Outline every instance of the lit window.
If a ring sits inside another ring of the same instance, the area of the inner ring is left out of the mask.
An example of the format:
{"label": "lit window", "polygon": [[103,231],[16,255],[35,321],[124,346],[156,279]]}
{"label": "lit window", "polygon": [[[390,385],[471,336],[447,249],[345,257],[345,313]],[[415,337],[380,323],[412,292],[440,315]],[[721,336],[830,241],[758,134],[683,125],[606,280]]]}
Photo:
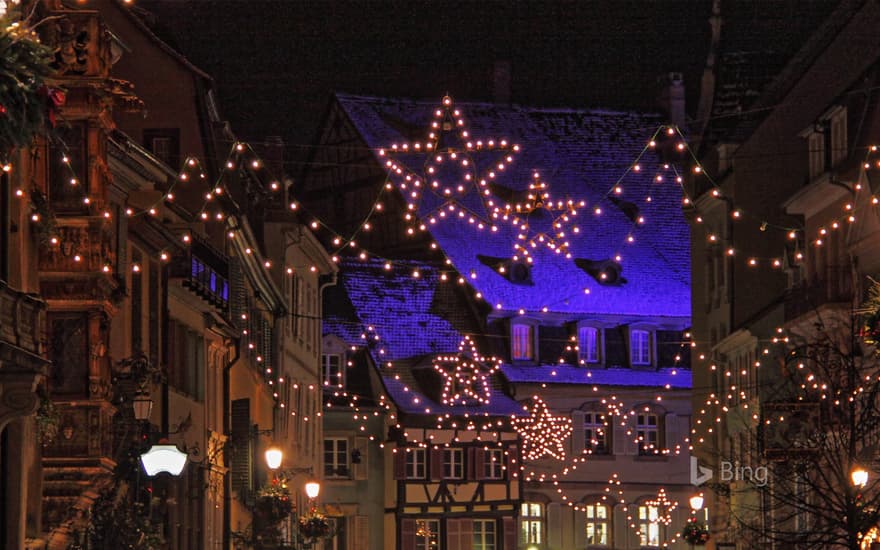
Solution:
{"label": "lit window", "polygon": [[608,506],[599,504],[585,506],[586,520],[586,541],[588,545],[599,546],[608,546],[610,542],[609,511]]}
{"label": "lit window", "polygon": [[496,550],[496,529],[495,520],[474,520],[473,525],[473,550]]}
{"label": "lit window", "polygon": [[609,453],[607,426],[606,418],[604,414],[596,412],[586,412],[584,418],[584,446],[586,450],[594,454],[605,454]]}
{"label": "lit window", "polygon": [[349,474],[348,457],[348,443],[347,439],[341,438],[328,438],[324,440],[324,477],[347,477]]}
{"label": "lit window", "polygon": [[529,360],[533,359],[533,326],[522,324],[516,324],[512,326],[511,336],[512,342],[512,358],[515,360]]}
{"label": "lit window", "polygon": [[524,545],[541,545],[543,541],[544,524],[543,505],[539,503],[522,503],[521,508],[521,517],[520,542]]}
{"label": "lit window", "polygon": [[486,479],[502,479],[503,455],[502,450],[498,449],[490,449],[484,451],[485,455],[484,456],[483,477]]}
{"label": "lit window", "polygon": [[440,527],[439,520],[434,519],[416,520],[416,531],[415,535],[416,541],[415,550],[436,550],[439,546],[439,537]]}
{"label": "lit window", "polygon": [[578,332],[579,361],[583,363],[597,363],[599,359],[598,338],[599,330],[595,327],[581,327]]}
{"label": "lit window", "polygon": [[451,479],[459,479],[463,477],[463,453],[462,449],[443,449],[443,477]]}
{"label": "lit window", "polygon": [[659,512],[658,506],[648,506],[644,505],[638,507],[638,523],[640,546],[647,546],[656,547],[660,545],[661,535]]}
{"label": "lit window", "polygon": [[658,414],[637,414],[637,435],[640,455],[652,455],[660,453],[660,428]]}
{"label": "lit window", "polygon": [[344,384],[344,372],[342,368],[342,356],[334,354],[324,354],[322,359],[323,367],[323,382],[325,387],[336,388],[341,388]]}
{"label": "lit window", "polygon": [[426,474],[426,454],[425,449],[417,448],[415,449],[409,449],[406,453],[406,479],[424,479]]}
{"label": "lit window", "polygon": [[630,347],[631,363],[634,365],[647,365],[651,363],[650,350],[650,333],[645,330],[632,329],[630,333]]}

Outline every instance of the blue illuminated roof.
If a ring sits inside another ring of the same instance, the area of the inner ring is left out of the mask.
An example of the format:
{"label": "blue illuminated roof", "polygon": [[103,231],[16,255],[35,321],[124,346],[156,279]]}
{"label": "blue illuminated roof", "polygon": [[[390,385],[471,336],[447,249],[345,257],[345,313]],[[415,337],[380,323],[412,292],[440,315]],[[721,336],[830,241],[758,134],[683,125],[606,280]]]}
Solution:
{"label": "blue illuminated roof", "polygon": [[[577,217],[581,233],[570,241],[573,257],[593,261],[609,260],[620,254],[624,285],[603,285],[571,260],[547,250],[535,253],[530,285],[516,284],[499,275],[485,257],[510,258],[516,236],[510,224],[499,224],[499,232],[479,231],[463,222],[445,221],[427,227],[455,267],[494,306],[499,303],[502,310],[547,311],[580,314],[607,314],[680,318],[684,328],[690,315],[689,232],[680,207],[683,192],[668,173],[663,183],[653,181],[662,163],[653,151],[641,158],[639,171],[627,171],[663,121],[658,115],[611,111],[533,108],[481,103],[456,103],[474,139],[503,138],[522,146],[512,165],[497,177],[497,183],[510,191],[525,190],[536,169],[550,185],[551,198],[585,200],[588,208]],[[379,162],[378,150],[397,142],[425,141],[432,114],[440,103],[343,95],[337,95],[340,104]],[[423,160],[411,155],[397,159],[414,169],[420,169]],[[633,207],[646,222],[638,227],[633,223]],[[475,155],[475,164],[495,162],[494,157],[481,160]],[[621,194],[610,193],[618,183],[622,189]],[[592,214],[596,206],[602,209],[601,216]],[[440,339],[445,334],[440,323]],[[419,208],[432,206],[426,201]]]}
{"label": "blue illuminated roof", "polygon": [[666,368],[655,371],[622,368],[592,369],[567,365],[547,365],[535,366],[503,365],[501,369],[504,375],[512,383],[579,384],[597,386],[653,387],[666,386],[673,389],[680,388],[685,389],[691,387],[691,370],[683,368]]}

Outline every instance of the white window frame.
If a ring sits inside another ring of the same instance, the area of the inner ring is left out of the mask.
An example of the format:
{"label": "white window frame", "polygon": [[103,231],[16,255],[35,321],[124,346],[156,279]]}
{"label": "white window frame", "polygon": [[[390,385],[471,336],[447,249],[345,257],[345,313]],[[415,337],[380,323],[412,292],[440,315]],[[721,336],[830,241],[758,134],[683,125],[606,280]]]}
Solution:
{"label": "white window frame", "polygon": [[646,456],[661,454],[662,437],[662,415],[656,412],[638,412],[636,415],[636,427],[639,455]]}
{"label": "white window frame", "polygon": [[630,360],[632,365],[652,365],[652,331],[644,328],[632,328],[630,331]]}
{"label": "white window frame", "polygon": [[[345,371],[344,358],[341,354],[329,353],[322,354],[322,382],[325,388],[344,388],[345,384]],[[338,362],[336,366],[338,370],[335,374],[337,381],[335,384],[331,383],[331,377],[334,374],[330,371],[333,367],[330,361],[335,358]]]}
{"label": "white window frame", "polygon": [[601,338],[601,330],[597,327],[588,325],[578,326],[578,359],[581,364],[593,364],[601,362],[600,344]]}
{"label": "white window frame", "polygon": [[545,526],[544,511],[544,504],[533,502],[524,502],[521,504],[520,525],[520,543],[527,545],[534,545],[541,546],[544,541]]}
{"label": "white window frame", "polygon": [[[596,503],[585,505],[585,534],[588,547],[606,547],[611,546],[611,507],[605,504]],[[591,535],[599,540],[590,540]]]}
{"label": "white window frame", "polygon": [[[486,479],[502,479],[503,475],[503,466],[504,462],[503,451],[500,449],[486,449],[481,451],[484,452],[483,477]],[[478,449],[478,453],[482,450]]]}
{"label": "white window frame", "polygon": [[425,479],[427,474],[426,466],[427,464],[426,458],[427,454],[425,449],[421,448],[414,448],[406,450],[405,461],[405,479]]}
{"label": "white window frame", "polygon": [[498,531],[495,519],[473,519],[473,541],[472,550],[495,550],[498,546]]}
{"label": "white window frame", "polygon": [[464,476],[464,453],[462,448],[443,448],[443,479],[462,479]]}
{"label": "white window frame", "polygon": [[[331,437],[324,437],[323,457],[324,463],[324,478],[349,478],[351,475],[351,466],[349,462],[349,442],[347,438],[341,437]],[[329,452],[332,458],[332,462],[328,463],[328,456],[327,443],[332,441],[332,448]],[[345,474],[338,473],[340,468],[345,468]],[[340,454],[343,460],[340,463]],[[328,465],[332,467],[328,471]]]}
{"label": "white window frame", "polygon": [[609,438],[611,429],[606,414],[602,412],[590,411],[584,412],[584,449],[598,455],[606,455],[611,453],[610,438]]}
{"label": "white window frame", "polygon": [[[535,359],[535,326],[531,324],[523,322],[513,322],[511,325],[511,359],[518,361],[530,361]],[[526,349],[521,349],[524,344]]]}
{"label": "white window frame", "polygon": [[659,547],[663,538],[662,527],[660,522],[659,507],[655,506],[639,505],[638,510],[637,522],[639,541],[640,546],[645,547],[654,548]]}

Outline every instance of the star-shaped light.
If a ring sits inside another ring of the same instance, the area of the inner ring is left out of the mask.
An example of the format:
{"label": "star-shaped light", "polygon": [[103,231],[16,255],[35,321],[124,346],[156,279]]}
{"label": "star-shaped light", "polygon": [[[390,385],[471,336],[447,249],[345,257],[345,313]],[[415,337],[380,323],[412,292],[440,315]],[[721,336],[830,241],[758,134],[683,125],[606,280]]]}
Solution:
{"label": "star-shaped light", "polygon": [[560,200],[552,200],[549,186],[536,170],[528,189],[520,201],[495,208],[492,215],[494,219],[500,219],[511,222],[517,232],[514,245],[515,253],[514,260],[519,260],[520,256],[529,263],[533,262],[532,253],[538,248],[544,246],[557,254],[563,254],[568,258],[572,258],[569,249],[571,236],[579,234],[581,230],[575,223],[579,208],[583,208],[586,204],[584,200],[576,201],[572,199]]}
{"label": "star-shaped light", "polygon": [[525,459],[531,461],[540,459],[545,455],[558,460],[564,460],[566,443],[572,429],[570,418],[563,416],[553,416],[546,404],[539,396],[535,395],[531,400],[531,405],[524,405],[523,409],[529,411],[529,416],[522,418],[513,418],[513,424],[523,442],[523,455]]}
{"label": "star-shaped light", "polygon": [[472,137],[460,110],[454,106],[453,99],[446,95],[435,112],[425,142],[396,143],[378,152],[389,175],[389,186],[396,186],[406,201],[407,206],[405,216],[408,234],[426,230],[428,224],[435,224],[445,220],[456,219],[476,228],[497,231],[497,227],[491,222],[490,209],[494,206],[488,186],[507,169],[520,147],[504,139],[476,139]]}
{"label": "star-shaped light", "polygon": [[490,377],[500,367],[501,359],[493,357],[488,358],[480,355],[473,340],[466,335],[459,345],[459,350],[457,354],[437,357],[433,362],[434,369],[440,373],[444,380],[442,395],[442,402],[447,405],[485,405],[490,402],[491,394],[491,382]]}

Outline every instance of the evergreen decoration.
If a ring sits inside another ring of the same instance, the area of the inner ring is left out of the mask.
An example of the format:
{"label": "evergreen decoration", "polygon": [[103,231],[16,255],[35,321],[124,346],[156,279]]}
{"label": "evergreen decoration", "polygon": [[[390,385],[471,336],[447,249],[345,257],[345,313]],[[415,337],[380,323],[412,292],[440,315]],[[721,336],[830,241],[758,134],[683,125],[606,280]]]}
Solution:
{"label": "evergreen decoration", "polygon": [[264,487],[258,492],[255,503],[255,509],[265,525],[274,525],[280,522],[289,516],[293,511],[293,502],[289,493],[285,485],[276,479]]}
{"label": "evergreen decoration", "polygon": [[13,22],[5,18],[0,18],[0,160],[15,148],[29,145],[36,135],[54,126],[56,109],[64,103],[65,95],[63,91],[45,85],[45,79],[52,73],[51,64],[54,59],[51,49],[40,43],[35,33],[20,22]]}
{"label": "evergreen decoration", "polygon": [[695,546],[702,546],[706,544],[710,537],[709,531],[706,525],[702,522],[694,518],[690,518],[682,530],[681,535],[682,539],[689,544]]}
{"label": "evergreen decoration", "polygon": [[866,343],[870,345],[876,345],[880,339],[880,283],[870,278],[871,284],[868,290],[868,298],[862,306],[862,326],[861,335]]}
{"label": "evergreen decoration", "polygon": [[40,403],[35,415],[35,419],[40,439],[43,445],[49,445],[56,438],[60,428],[61,418],[57,408],[49,397],[43,395],[40,399]]}
{"label": "evergreen decoration", "polygon": [[331,530],[330,525],[325,516],[314,508],[310,513],[299,517],[298,526],[299,531],[302,536],[307,539],[316,539],[330,536]]}

